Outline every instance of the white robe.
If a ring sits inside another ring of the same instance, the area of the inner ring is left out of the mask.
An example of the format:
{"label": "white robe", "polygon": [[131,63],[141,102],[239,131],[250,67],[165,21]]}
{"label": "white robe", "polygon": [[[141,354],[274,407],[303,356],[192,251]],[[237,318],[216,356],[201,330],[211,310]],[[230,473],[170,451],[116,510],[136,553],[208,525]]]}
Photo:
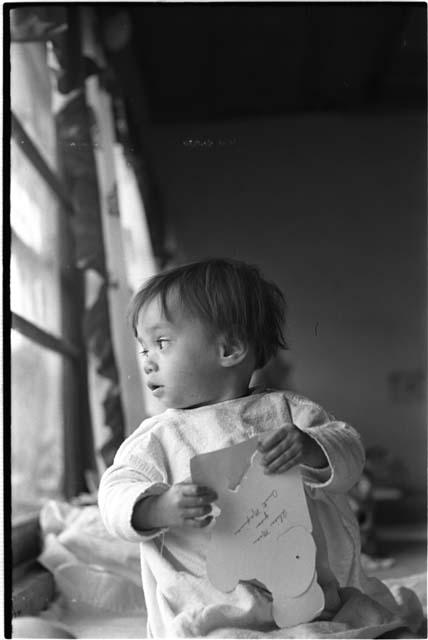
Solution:
{"label": "white robe", "polygon": [[202,529],[176,528],[138,532],[130,525],[134,504],[143,496],[162,492],[173,484],[190,480],[190,461],[193,456],[235,444],[288,423],[290,414],[294,424],[317,442],[324,452],[329,464],[322,470],[301,465],[310,512],[323,531],[328,557],[323,559],[330,567],[341,587],[355,587],[371,599],[356,604],[356,611],[348,604],[344,621],[355,627],[365,627],[374,622],[390,627],[399,626],[397,605],[388,589],[378,580],[366,577],[361,566],[358,524],[349,506],[346,493],[359,479],[364,463],[364,450],[357,432],[350,426],[336,419],[310,400],[287,391],[265,391],[255,390],[252,395],[194,409],[170,409],[145,421],[119,448],[113,464],[103,475],[99,491],[99,506],[104,523],[109,532],[126,540],[140,542],[142,582],[148,615],[148,637],[199,637],[207,635],[221,637],[297,637],[292,630],[279,630],[273,621],[271,595],[251,582],[240,582],[232,593],[219,592],[207,579],[205,567],[205,557],[211,526]]}

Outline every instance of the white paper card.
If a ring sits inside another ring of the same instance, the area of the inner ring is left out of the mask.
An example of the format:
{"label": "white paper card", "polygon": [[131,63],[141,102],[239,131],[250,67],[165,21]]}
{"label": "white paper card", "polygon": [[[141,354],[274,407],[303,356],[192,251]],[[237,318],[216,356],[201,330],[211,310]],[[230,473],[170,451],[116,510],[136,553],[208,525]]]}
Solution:
{"label": "white paper card", "polygon": [[261,455],[257,450],[258,436],[243,443],[209,453],[196,456],[191,460],[192,481],[215,489],[219,497],[217,503],[221,511],[212,530],[212,535],[207,554],[207,575],[214,586],[225,592],[232,591],[240,580],[256,580],[264,584],[273,595],[273,616],[279,627],[292,626],[312,620],[324,608],[324,595],[317,582],[315,569],[316,549],[312,534],[312,527],[299,467],[295,467],[284,473],[276,474],[265,474],[261,462]]}

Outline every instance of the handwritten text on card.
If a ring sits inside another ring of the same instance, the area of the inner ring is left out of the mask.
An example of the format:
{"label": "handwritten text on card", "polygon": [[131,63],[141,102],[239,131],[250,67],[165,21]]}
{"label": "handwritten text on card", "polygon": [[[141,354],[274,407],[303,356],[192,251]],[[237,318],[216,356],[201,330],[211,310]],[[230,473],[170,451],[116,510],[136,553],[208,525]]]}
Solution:
{"label": "handwritten text on card", "polygon": [[254,534],[252,543],[257,544],[272,534],[272,529],[280,527],[286,522],[287,516],[287,510],[283,508],[278,513],[278,499],[279,495],[277,490],[273,489],[259,504],[249,510],[246,515],[245,519],[233,533],[236,537],[243,533],[247,535]]}

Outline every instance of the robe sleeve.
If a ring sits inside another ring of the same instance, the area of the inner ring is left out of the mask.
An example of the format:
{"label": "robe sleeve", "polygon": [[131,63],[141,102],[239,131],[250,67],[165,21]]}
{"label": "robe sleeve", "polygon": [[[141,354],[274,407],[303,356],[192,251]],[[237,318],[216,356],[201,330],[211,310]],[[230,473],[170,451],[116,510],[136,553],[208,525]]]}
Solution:
{"label": "robe sleeve", "polygon": [[306,484],[314,488],[322,488],[326,491],[338,493],[345,493],[354,486],[360,477],[365,463],[365,452],[359,435],[355,429],[344,422],[336,420],[334,416],[328,413],[320,406],[305,398],[293,395],[288,401],[293,424],[315,440],[324,452],[329,465],[320,469],[313,468],[306,465],[301,465],[303,479]]}
{"label": "robe sleeve", "polygon": [[98,500],[101,516],[107,529],[111,534],[129,541],[141,542],[152,538],[166,531],[166,528],[137,531],[131,524],[132,515],[136,503],[144,497],[161,494],[171,486],[168,480],[168,464],[162,444],[152,432],[140,427],[123,443],[117,452],[112,465],[105,471],[101,479],[98,496]]}

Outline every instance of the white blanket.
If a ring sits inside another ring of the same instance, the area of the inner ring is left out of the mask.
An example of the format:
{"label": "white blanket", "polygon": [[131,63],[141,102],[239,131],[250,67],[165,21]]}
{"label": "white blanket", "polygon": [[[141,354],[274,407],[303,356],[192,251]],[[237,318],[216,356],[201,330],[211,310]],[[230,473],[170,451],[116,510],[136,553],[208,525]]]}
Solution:
{"label": "white blanket", "polygon": [[[57,597],[48,610],[43,613],[42,617],[62,623],[71,633],[81,638],[146,638],[146,614],[141,585],[138,544],[121,541],[109,536],[102,523],[97,506],[73,507],[65,503],[49,502],[42,511],[41,525],[44,536],[44,549],[39,561],[53,573],[56,585]],[[393,629],[406,626],[416,633],[423,619],[422,603],[426,603],[426,580],[424,575],[387,583],[393,594],[398,605],[399,615],[393,616],[372,600],[353,589],[343,590],[344,605],[332,621],[317,621],[288,629],[280,629],[264,634],[265,637],[280,638],[374,638]],[[224,628],[207,637],[259,638],[261,633],[248,629]]]}

